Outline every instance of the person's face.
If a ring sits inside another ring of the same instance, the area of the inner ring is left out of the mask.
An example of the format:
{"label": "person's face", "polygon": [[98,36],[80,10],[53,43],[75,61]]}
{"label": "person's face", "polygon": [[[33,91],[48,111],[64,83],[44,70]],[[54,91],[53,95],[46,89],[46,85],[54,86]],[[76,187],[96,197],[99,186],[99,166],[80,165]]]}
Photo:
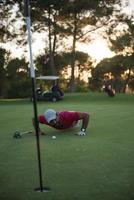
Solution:
{"label": "person's face", "polygon": [[56,116],[56,119],[50,121],[49,124],[54,125],[56,125],[58,122],[58,116]]}

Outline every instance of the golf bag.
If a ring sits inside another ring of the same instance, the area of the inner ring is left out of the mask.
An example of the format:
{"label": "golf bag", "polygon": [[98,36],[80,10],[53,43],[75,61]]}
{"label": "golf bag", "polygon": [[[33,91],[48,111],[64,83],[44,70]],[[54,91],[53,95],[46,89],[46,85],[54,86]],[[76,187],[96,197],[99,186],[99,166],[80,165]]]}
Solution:
{"label": "golf bag", "polygon": [[109,87],[105,87],[104,90],[107,94],[109,97],[114,97],[115,96],[115,92],[110,88]]}

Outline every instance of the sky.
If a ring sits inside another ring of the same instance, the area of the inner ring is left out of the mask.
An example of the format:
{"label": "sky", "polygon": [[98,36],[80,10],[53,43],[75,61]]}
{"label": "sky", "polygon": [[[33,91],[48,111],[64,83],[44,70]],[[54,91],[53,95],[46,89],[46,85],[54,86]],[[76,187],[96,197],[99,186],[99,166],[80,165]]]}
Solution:
{"label": "sky", "polygon": [[[123,11],[127,14],[129,14],[127,15],[133,14],[134,17],[134,0],[126,0],[122,0],[122,3],[124,7]],[[128,6],[125,6],[125,5],[127,1],[128,1]]]}
{"label": "sky", "polygon": [[[96,39],[92,41],[90,45],[84,44],[79,44],[77,45],[78,49],[82,50],[87,53],[93,58],[96,60],[96,64],[97,63],[101,60],[106,57],[113,57],[114,55],[115,54],[111,51],[110,50],[107,43],[105,39],[99,36],[97,37],[96,38]],[[134,17],[134,0],[122,0],[122,12],[128,15],[129,16],[133,15]],[[128,3],[126,7],[126,5],[127,1]]]}
{"label": "sky", "polygon": [[[114,54],[109,48],[107,43],[105,39],[100,36],[96,37],[95,36],[95,40],[94,38],[93,41],[89,44],[91,45],[87,44],[77,44],[77,49],[84,51],[84,52],[89,54],[92,58],[96,60],[96,64],[97,63],[101,60],[106,57],[113,57],[114,55]],[[134,0],[122,0],[122,12],[128,15],[132,15],[132,13],[134,17]],[[126,2],[128,2],[128,4],[126,7]]]}
{"label": "sky", "polygon": [[[108,47],[106,40],[105,40],[101,37],[98,35],[95,39],[94,38],[90,44],[83,44],[77,43],[76,49],[80,51],[82,51],[89,54],[92,58],[96,60],[96,62],[98,62],[104,58],[106,57],[110,57],[114,56],[114,53],[110,51],[110,50]],[[44,53],[44,44],[45,42],[40,33],[33,33],[32,36],[32,41],[33,41],[32,45],[33,53],[33,57],[40,54]],[[134,13],[134,0],[122,0],[122,3],[123,7],[122,12],[127,14],[129,15]],[[19,47],[12,42],[10,45],[13,58],[15,56],[21,58],[24,54],[24,49],[23,49],[20,47]],[[9,48],[9,44],[5,44],[6,47]],[[127,6],[126,7],[126,2],[129,1]],[[18,27],[18,24],[16,24],[16,27]]]}

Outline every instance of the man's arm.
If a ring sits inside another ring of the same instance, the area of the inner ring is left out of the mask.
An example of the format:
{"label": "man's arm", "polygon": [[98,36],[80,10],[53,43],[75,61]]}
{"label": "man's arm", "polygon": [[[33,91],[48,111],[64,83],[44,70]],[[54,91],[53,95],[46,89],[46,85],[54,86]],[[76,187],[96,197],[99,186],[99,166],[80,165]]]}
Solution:
{"label": "man's arm", "polygon": [[81,131],[83,128],[86,132],[86,130],[88,126],[90,117],[88,113],[84,112],[85,113],[80,113],[79,111],[78,115],[79,113],[79,120],[82,120],[82,124]]}
{"label": "man's arm", "polygon": [[77,120],[82,120],[82,126],[80,132],[77,133],[77,135],[84,136],[82,135],[86,135],[86,130],[88,126],[90,117],[88,113],[84,112],[84,113],[79,112],[78,115],[79,115],[79,119]]}

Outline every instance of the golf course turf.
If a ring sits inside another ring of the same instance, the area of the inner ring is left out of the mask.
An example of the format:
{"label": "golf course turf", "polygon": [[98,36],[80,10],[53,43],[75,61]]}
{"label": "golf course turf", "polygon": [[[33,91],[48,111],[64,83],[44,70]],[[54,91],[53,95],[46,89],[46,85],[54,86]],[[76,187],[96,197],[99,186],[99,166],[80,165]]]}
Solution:
{"label": "golf course turf", "polygon": [[[65,94],[64,99],[55,103],[49,102],[37,102],[38,114],[42,114],[47,108],[52,108],[58,111],[69,110],[88,112],[91,118],[88,128],[86,132],[86,136],[76,136],[75,134],[78,130],[74,130],[58,131],[46,126],[41,125],[41,129],[48,135],[40,136],[41,161],[42,167],[43,185],[51,188],[50,192],[42,193],[34,191],[34,188],[39,187],[39,179],[36,144],[36,140],[33,134],[25,135],[20,139],[13,138],[15,130],[24,131],[29,131],[34,130],[32,126],[33,106],[29,99],[21,100],[0,100],[0,108],[1,112],[0,123],[0,200],[88,200],[134,200],[134,110],[134,95],[118,94],[112,98],[103,93],[90,93],[83,93]],[[53,134],[57,139],[52,139]]]}

